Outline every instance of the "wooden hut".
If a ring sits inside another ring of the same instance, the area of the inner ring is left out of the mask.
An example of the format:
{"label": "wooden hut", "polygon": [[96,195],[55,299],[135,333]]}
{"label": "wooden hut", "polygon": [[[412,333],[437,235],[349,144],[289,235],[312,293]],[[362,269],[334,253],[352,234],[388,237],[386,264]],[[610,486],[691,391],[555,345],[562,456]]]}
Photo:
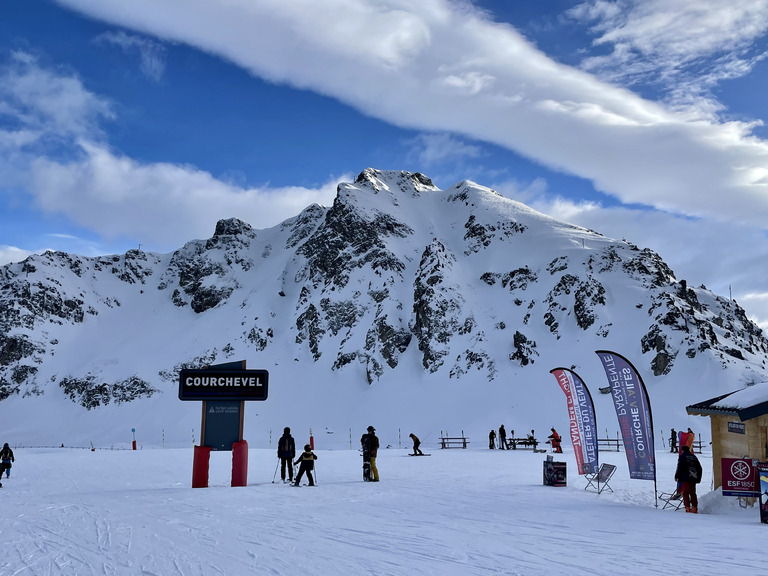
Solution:
{"label": "wooden hut", "polygon": [[709,416],[711,428],[714,488],[722,486],[721,458],[749,458],[762,461],[768,460],[768,383],[760,383],[686,407],[687,414]]}

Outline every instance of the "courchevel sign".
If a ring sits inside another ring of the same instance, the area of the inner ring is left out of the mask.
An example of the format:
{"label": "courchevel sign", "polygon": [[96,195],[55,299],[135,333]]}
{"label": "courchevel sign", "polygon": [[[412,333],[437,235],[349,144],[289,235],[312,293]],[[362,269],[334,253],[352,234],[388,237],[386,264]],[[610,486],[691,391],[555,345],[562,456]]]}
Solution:
{"label": "courchevel sign", "polygon": [[231,370],[198,369],[194,370],[184,370],[180,371],[179,394],[179,400],[266,400],[268,393],[268,372],[264,370]]}

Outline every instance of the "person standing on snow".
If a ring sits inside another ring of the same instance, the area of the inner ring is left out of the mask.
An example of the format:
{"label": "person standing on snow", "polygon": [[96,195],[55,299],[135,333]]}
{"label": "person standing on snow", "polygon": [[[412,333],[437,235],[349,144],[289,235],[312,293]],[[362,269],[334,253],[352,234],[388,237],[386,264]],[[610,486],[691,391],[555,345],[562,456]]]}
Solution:
{"label": "person standing on snow", "polygon": [[690,427],[687,429],[688,435],[688,436],[686,440],[686,445],[688,446],[691,453],[694,453],[693,447],[695,440],[695,434]]}
{"label": "person standing on snow", "polygon": [[677,433],[674,428],[671,429],[670,442],[670,452],[672,453],[677,452],[678,448],[677,447]]}
{"label": "person standing on snow", "polygon": [[420,447],[420,442],[419,438],[414,435],[416,434],[410,433],[409,436],[413,441],[413,455],[423,455],[423,452],[420,450],[419,445]]}
{"label": "person standing on snow", "polygon": [[12,465],[11,463],[15,461],[14,455],[8,443],[5,443],[0,451],[0,479],[4,471],[6,472],[6,478],[9,478]]}
{"label": "person standing on snow", "polygon": [[314,467],[314,462],[318,457],[313,453],[309,444],[304,446],[304,451],[294,463],[294,465],[298,464],[300,465],[294,486],[299,486],[302,475],[306,472],[309,484],[309,486],[315,486],[311,471]]}
{"label": "person standing on snow", "polygon": [[682,445],[675,474],[675,479],[679,484],[679,490],[682,494],[684,505],[687,513],[698,513],[698,501],[696,491],[696,485],[701,481],[702,475],[702,468],[700,462],[687,445]]}
{"label": "person standing on snow", "polygon": [[286,466],[288,469],[288,476],[289,482],[293,482],[293,471],[292,462],[296,455],[295,446],[295,442],[290,433],[290,428],[286,427],[282,436],[278,442],[277,455],[280,459],[281,473],[281,478],[285,483],[286,477]]}
{"label": "person standing on snow", "polygon": [[376,464],[377,453],[379,446],[379,440],[375,433],[375,428],[372,426],[368,426],[367,431],[361,438],[361,443],[363,451],[364,471],[364,480],[378,482],[379,476]]}
{"label": "person standing on snow", "polygon": [[499,429],[498,438],[499,436],[499,449],[506,449],[506,431],[504,425],[502,424]]}
{"label": "person standing on snow", "polygon": [[561,437],[554,428],[551,428],[552,434],[547,437],[551,440],[550,441],[553,452],[562,453],[561,442]]}
{"label": "person standing on snow", "polygon": [[492,429],[489,434],[489,449],[495,449],[496,432]]}

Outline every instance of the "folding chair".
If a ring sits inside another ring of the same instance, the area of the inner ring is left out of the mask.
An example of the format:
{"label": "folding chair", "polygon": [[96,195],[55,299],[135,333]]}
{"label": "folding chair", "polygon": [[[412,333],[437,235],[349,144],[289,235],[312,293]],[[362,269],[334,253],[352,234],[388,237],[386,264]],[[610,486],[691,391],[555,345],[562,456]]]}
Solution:
{"label": "folding chair", "polygon": [[610,492],[614,492],[608,483],[616,470],[616,465],[602,463],[596,473],[588,473],[584,475],[588,483],[585,487],[585,490],[591,488],[597,491],[598,495],[607,488]]}
{"label": "folding chair", "polygon": [[678,492],[663,492],[658,495],[658,499],[664,503],[662,510],[668,507],[672,508],[676,511],[680,509],[683,505],[683,501],[682,496],[678,494],[678,498],[673,498]]}

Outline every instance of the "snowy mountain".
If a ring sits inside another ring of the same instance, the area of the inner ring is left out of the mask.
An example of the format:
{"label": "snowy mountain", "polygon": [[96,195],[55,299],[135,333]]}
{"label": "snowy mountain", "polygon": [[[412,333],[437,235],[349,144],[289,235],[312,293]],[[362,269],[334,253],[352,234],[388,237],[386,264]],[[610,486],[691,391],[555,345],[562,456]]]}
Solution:
{"label": "snowy mountain", "polygon": [[218,222],[212,238],[192,241],[170,255],[131,250],[122,255],[90,258],[50,252],[0,268],[0,422],[17,443],[126,442],[134,426],[149,444],[191,442],[200,419],[197,404],[177,399],[179,369],[245,359],[250,367],[270,371],[269,399],[246,408],[246,438],[254,445],[269,445],[271,432],[288,425],[313,430],[331,444],[346,445],[374,421],[388,443],[416,428],[429,435],[468,433],[478,441],[500,423],[517,430],[568,428],[564,398],[549,370],[564,365],[581,375],[595,398],[599,428],[613,435],[616,422],[609,396],[597,392],[607,384],[594,350],[609,348],[629,358],[641,373],[649,390],[657,429],[684,426],[686,405],[766,379],[767,339],[736,303],[677,277],[657,253],[548,217],[469,180],[441,191],[423,174],[365,169],[353,183],[340,183],[333,207],[312,206],[272,229],[258,230],[235,218]]}

